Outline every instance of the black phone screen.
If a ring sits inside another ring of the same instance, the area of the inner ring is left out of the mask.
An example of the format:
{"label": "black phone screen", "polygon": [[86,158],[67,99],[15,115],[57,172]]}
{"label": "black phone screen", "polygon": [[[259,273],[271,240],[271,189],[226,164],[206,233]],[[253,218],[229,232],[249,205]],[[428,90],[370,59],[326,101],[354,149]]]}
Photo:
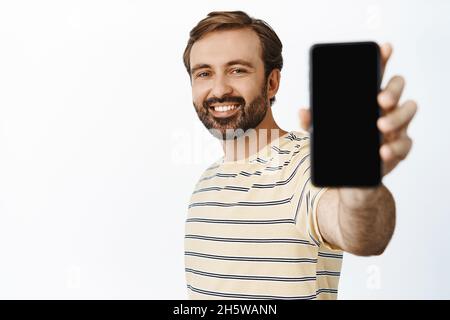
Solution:
{"label": "black phone screen", "polygon": [[380,56],[378,44],[372,42],[316,44],[310,49],[310,92],[312,121],[311,132],[311,175],[312,183],[317,186],[377,186],[381,181],[381,170],[379,150],[381,141],[381,137],[376,124],[380,112],[377,97],[380,86]]}

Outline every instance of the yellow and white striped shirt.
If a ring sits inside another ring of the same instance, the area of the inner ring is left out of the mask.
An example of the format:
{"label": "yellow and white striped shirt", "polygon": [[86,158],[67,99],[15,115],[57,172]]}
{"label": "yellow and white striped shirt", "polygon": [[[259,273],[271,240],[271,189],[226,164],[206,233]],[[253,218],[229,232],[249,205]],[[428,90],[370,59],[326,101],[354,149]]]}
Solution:
{"label": "yellow and white striped shirt", "polygon": [[336,299],[343,252],[324,242],[319,232],[316,213],[319,199],[326,189],[315,187],[310,181],[310,141],[308,133],[289,132],[268,144],[257,153],[242,161],[226,161],[222,158],[207,169],[200,178],[191,197],[185,228],[185,267],[189,299]]}

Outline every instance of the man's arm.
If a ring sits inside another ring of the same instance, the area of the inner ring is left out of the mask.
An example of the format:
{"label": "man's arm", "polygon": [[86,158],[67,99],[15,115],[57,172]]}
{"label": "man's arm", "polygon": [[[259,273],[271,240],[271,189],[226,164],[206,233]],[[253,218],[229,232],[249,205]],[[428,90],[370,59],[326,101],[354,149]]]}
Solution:
{"label": "man's arm", "polygon": [[325,241],[333,246],[353,254],[362,256],[379,255],[384,252],[393,234],[395,226],[395,202],[393,197],[389,190],[383,185],[379,187],[367,189],[345,188],[329,188],[319,199],[317,211],[317,216],[319,231]]}
{"label": "man's arm", "polygon": [[[319,200],[317,211],[318,226],[323,239],[333,246],[358,255],[377,255],[382,253],[391,239],[395,226],[395,202],[391,194],[385,185],[375,188],[347,188],[329,189],[323,193]],[[408,156],[412,146],[412,141],[407,132],[408,127],[417,112],[417,105],[415,101],[409,100],[400,105],[399,101],[405,84],[403,77],[394,75],[389,81],[386,86],[378,95],[378,101],[382,114],[377,121],[377,126],[383,136],[383,143],[379,149],[382,162],[382,177],[386,176],[403,160]],[[380,46],[383,71],[392,52],[392,48],[388,43]],[[308,110],[303,109],[300,113],[300,122],[303,129],[308,132],[311,122],[311,116]]]}

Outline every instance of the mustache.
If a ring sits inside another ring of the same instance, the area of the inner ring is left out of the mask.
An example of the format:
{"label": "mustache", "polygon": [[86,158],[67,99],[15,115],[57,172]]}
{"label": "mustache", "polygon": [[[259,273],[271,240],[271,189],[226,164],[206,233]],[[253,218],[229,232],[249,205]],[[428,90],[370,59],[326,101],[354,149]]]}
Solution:
{"label": "mustache", "polygon": [[226,97],[218,98],[214,97],[210,98],[205,101],[204,100],[203,106],[208,109],[212,104],[217,103],[236,103],[241,105],[245,105],[245,100],[241,97],[235,97],[229,96],[231,97]]}

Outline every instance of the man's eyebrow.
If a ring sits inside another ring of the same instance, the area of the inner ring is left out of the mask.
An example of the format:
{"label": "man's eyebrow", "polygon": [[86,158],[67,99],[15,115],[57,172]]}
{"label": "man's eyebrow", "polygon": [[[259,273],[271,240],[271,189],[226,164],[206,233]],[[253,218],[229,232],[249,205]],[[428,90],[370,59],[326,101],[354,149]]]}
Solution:
{"label": "man's eyebrow", "polygon": [[[229,66],[230,66],[238,64],[246,66],[250,68],[254,68],[254,66],[251,62],[241,59],[237,59],[228,62],[224,65]],[[191,74],[195,73],[197,70],[205,68],[211,68],[211,66],[207,64],[196,64],[195,66],[191,68]]]}
{"label": "man's eyebrow", "polygon": [[254,68],[253,64],[251,62],[241,59],[238,59],[230,61],[225,65],[228,66],[234,65],[238,64],[246,66],[250,68]]}

